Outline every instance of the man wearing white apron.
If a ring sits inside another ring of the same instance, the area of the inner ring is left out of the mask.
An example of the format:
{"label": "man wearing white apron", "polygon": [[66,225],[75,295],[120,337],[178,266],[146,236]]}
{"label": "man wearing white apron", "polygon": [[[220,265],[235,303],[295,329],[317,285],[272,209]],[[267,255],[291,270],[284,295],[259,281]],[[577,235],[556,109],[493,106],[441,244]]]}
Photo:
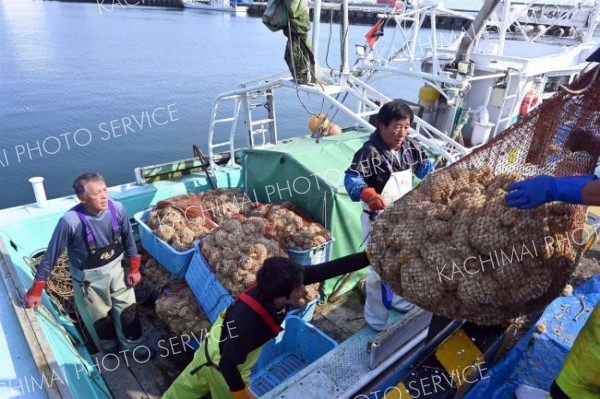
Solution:
{"label": "man wearing white apron", "polygon": [[[353,201],[362,201],[363,209],[361,216],[362,234],[366,244],[371,227],[371,221],[388,205],[392,203],[412,189],[413,171],[418,178],[422,179],[433,170],[433,163],[407,138],[414,116],[411,108],[399,99],[382,105],[377,117],[377,128],[362,147],[354,156],[351,166],[345,173],[345,187]],[[364,314],[367,324],[377,331],[385,328],[391,307],[404,313],[414,306],[393,293],[372,268],[366,279],[366,300]]]}

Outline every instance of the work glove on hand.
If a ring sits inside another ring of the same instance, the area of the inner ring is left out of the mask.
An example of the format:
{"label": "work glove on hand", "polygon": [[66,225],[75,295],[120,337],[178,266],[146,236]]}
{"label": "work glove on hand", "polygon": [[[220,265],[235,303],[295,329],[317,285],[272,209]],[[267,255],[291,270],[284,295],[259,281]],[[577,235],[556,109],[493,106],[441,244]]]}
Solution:
{"label": "work glove on hand", "polygon": [[385,208],[386,206],[385,201],[381,195],[377,194],[374,188],[368,187],[361,191],[360,199],[366,203],[371,211],[377,211]]}
{"label": "work glove on hand", "polygon": [[417,169],[415,173],[416,177],[420,179],[424,178],[431,173],[434,169],[434,165],[432,161],[428,159],[425,159]]}
{"label": "work glove on hand", "polygon": [[233,392],[231,392],[231,394],[233,399],[256,399],[254,395],[252,395],[247,387],[242,390]]}
{"label": "work glove on hand", "polygon": [[372,265],[372,253],[368,250],[366,250],[365,252],[368,262],[369,260],[369,265]]}
{"label": "work glove on hand", "polygon": [[126,281],[129,286],[135,287],[140,282],[142,277],[140,272],[141,260],[141,255],[137,255],[129,258],[130,267],[128,272]]}
{"label": "work glove on hand", "polygon": [[509,192],[505,197],[506,202],[508,207],[514,207],[520,209],[531,209],[552,201],[561,201],[573,204],[583,204],[582,194],[583,188],[588,182],[596,179],[596,175],[561,177],[554,177],[546,175],[542,175],[511,184],[508,188]]}
{"label": "work glove on hand", "polygon": [[27,308],[32,308],[36,310],[43,300],[41,299],[43,291],[46,286],[46,281],[34,280],[32,287],[27,292],[24,298],[24,301]]}

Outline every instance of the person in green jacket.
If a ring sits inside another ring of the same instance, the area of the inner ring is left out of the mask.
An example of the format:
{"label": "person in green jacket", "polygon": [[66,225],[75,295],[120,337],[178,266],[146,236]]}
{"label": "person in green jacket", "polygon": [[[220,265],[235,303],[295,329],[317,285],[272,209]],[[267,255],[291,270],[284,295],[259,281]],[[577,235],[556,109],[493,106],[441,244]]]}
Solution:
{"label": "person in green jacket", "polygon": [[370,263],[366,253],[362,252],[308,267],[303,267],[291,259],[280,257],[273,257],[266,260],[256,276],[256,285],[250,288],[240,295],[230,307],[221,313],[196,352],[193,359],[163,395],[162,399],[196,399],[210,393],[212,399],[254,399],[249,389],[250,381],[250,371],[257,361],[263,346],[282,331],[281,325],[287,313],[305,295],[305,286],[367,267]]}

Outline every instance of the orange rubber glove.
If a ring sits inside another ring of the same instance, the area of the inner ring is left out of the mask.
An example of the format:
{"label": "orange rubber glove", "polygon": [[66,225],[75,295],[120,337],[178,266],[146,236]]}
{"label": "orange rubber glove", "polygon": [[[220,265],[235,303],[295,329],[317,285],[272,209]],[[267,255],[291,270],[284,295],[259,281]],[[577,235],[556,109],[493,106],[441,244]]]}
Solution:
{"label": "orange rubber glove", "polygon": [[377,194],[374,188],[368,187],[362,190],[360,195],[360,199],[366,203],[371,211],[377,211],[385,208],[386,206],[385,201],[381,195]]}
{"label": "orange rubber glove", "polygon": [[368,250],[366,250],[365,253],[367,258],[369,262],[369,264],[372,264],[372,255],[370,251]]}
{"label": "orange rubber glove", "polygon": [[141,260],[141,255],[137,255],[129,258],[130,267],[129,271],[127,275],[127,285],[135,287],[140,282],[142,277],[140,272]]}
{"label": "orange rubber glove", "polygon": [[27,308],[33,308],[35,311],[42,302],[42,299],[41,299],[43,291],[46,286],[46,281],[34,280],[32,287],[29,290],[24,297],[24,301]]}
{"label": "orange rubber glove", "polygon": [[254,395],[251,394],[247,386],[243,390],[232,392],[231,393],[233,399],[256,399]]}

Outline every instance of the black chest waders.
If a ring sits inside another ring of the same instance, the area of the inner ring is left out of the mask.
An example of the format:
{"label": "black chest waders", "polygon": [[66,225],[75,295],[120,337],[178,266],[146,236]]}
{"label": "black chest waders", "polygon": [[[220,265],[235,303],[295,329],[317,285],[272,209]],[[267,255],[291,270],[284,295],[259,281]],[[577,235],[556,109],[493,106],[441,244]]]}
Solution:
{"label": "black chest waders", "polygon": [[82,205],[76,207],[77,214],[82,224],[89,253],[85,263],[80,270],[71,266],[76,306],[83,322],[94,341],[98,349],[104,351],[115,348],[120,341],[122,349],[134,349],[141,341],[141,325],[137,311],[134,290],[126,285],[124,271],[121,264],[123,257],[123,246],[121,242],[119,225],[116,217],[117,213],[114,204],[109,200],[108,205],[112,229],[112,241],[106,246],[98,248]]}

